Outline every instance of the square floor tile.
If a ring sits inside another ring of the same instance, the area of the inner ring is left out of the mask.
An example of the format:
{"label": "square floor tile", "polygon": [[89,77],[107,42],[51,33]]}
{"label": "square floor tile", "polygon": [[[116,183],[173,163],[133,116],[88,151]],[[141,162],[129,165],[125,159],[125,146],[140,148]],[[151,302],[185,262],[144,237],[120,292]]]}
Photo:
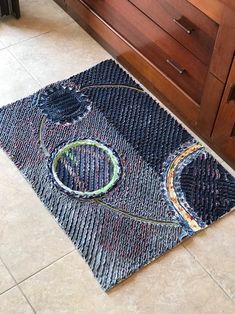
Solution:
{"label": "square floor tile", "polygon": [[205,268],[216,281],[226,292],[235,302],[235,231],[235,212],[232,212],[222,219],[216,223],[205,230],[201,232],[194,237],[184,242],[184,245],[201,265]]}
{"label": "square floor tile", "polygon": [[22,43],[12,47],[10,47],[10,51],[23,63],[25,67],[33,76],[37,78],[42,85],[46,85],[55,81],[63,79],[83,71],[101,61],[110,57],[110,55],[100,46],[80,27],[75,23],[60,28],[60,29]]}
{"label": "square floor tile", "polygon": [[112,313],[143,313],[147,314],[160,313],[179,313],[183,314],[214,313],[221,313],[232,314],[234,309],[234,304],[197,263],[187,251],[183,247],[179,247],[134,275],[112,290],[108,293],[102,292],[87,266],[77,252],[72,253],[20,284],[20,286],[38,314],[39,313]]}
{"label": "square floor tile", "polygon": [[7,49],[2,49],[4,50],[0,50],[0,91],[1,95],[0,100],[0,106],[2,106],[19,99],[25,97],[39,89],[40,87],[39,83],[36,82],[19,63],[11,54]]}
{"label": "square floor tile", "polygon": [[27,0],[20,0],[21,10],[21,19],[16,19],[12,16],[5,17],[1,19],[0,32],[0,39],[6,47],[7,46],[12,45],[27,39],[34,37],[51,30],[59,28],[63,25],[69,24],[74,21],[52,0],[35,0],[31,1]]}
{"label": "square floor tile", "polygon": [[34,312],[22,294],[18,287],[15,287],[1,295],[0,296],[0,313],[5,314],[30,314],[34,313]]}
{"label": "square floor tile", "polygon": [[15,285],[15,283],[13,279],[7,269],[1,261],[0,259],[0,294],[10,288]]}

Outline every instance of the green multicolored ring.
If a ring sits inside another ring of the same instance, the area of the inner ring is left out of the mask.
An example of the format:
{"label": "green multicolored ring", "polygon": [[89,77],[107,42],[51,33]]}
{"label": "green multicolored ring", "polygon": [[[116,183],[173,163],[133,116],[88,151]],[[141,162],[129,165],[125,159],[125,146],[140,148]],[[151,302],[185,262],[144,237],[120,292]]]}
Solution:
{"label": "green multicolored ring", "polygon": [[[53,177],[59,187],[66,192],[80,198],[93,198],[98,197],[106,193],[112,189],[120,178],[121,174],[121,166],[120,161],[116,153],[108,147],[102,143],[95,140],[89,139],[84,139],[80,140],[77,140],[64,145],[57,151],[53,158],[52,162],[51,167]],[[68,153],[71,148],[77,147],[82,145],[86,145],[94,146],[102,150],[110,159],[113,165],[113,174],[111,180],[106,185],[99,189],[92,191],[78,191],[70,189],[68,186],[64,185],[58,177],[56,171],[58,163],[60,159],[64,154]]]}

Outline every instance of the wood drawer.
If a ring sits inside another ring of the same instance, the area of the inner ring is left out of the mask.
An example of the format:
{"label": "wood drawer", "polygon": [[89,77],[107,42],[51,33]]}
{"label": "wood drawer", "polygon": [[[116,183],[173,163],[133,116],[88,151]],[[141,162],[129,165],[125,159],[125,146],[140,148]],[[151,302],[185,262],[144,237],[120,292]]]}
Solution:
{"label": "wood drawer", "polygon": [[160,27],[134,6],[129,1],[123,0],[109,0],[105,1],[97,0],[85,0],[86,4],[87,4],[133,46],[146,58],[155,66],[160,70],[193,99],[198,103],[200,103],[201,96],[208,69],[203,63]]}
{"label": "wood drawer", "polygon": [[188,49],[204,63],[209,64],[213,49],[218,27],[218,25],[199,10],[185,0],[130,0],[128,1],[134,5],[170,34],[174,38],[181,43],[184,47]]}

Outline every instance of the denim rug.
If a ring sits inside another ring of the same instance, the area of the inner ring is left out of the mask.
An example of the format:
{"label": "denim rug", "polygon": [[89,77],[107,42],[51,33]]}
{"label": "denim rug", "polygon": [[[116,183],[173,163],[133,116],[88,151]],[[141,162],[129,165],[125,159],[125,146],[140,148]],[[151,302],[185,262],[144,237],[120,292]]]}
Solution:
{"label": "denim rug", "polygon": [[107,290],[182,241],[209,225],[228,212],[235,206],[235,179],[169,114],[162,108],[126,73],[113,60],[107,60],[84,72],[66,80],[49,85],[32,95],[0,109],[0,144],[31,185],[39,197],[74,244],[86,261],[103,289]]}

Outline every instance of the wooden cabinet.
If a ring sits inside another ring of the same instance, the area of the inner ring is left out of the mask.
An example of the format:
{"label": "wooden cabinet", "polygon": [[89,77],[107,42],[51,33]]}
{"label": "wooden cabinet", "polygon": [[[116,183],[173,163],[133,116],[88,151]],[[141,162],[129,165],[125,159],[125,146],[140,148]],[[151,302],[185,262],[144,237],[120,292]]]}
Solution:
{"label": "wooden cabinet", "polygon": [[234,58],[229,77],[227,82],[219,110],[216,120],[212,135],[212,139],[214,143],[219,149],[222,155],[228,158],[230,158],[232,152],[234,158],[235,152],[235,60]]}
{"label": "wooden cabinet", "polygon": [[213,50],[214,44],[218,29],[218,24],[187,1],[183,0],[128,0],[167,32],[200,60],[204,64],[209,64]]}
{"label": "wooden cabinet", "polygon": [[212,135],[214,126],[218,125],[217,113],[221,111],[220,104],[228,77],[235,49],[235,15],[233,0],[212,0],[209,7],[207,1],[189,0],[55,0],[118,60],[144,84],[194,131],[216,150],[222,154],[231,165],[235,165],[235,153],[228,148],[227,154],[221,153],[221,141],[215,139]]}

